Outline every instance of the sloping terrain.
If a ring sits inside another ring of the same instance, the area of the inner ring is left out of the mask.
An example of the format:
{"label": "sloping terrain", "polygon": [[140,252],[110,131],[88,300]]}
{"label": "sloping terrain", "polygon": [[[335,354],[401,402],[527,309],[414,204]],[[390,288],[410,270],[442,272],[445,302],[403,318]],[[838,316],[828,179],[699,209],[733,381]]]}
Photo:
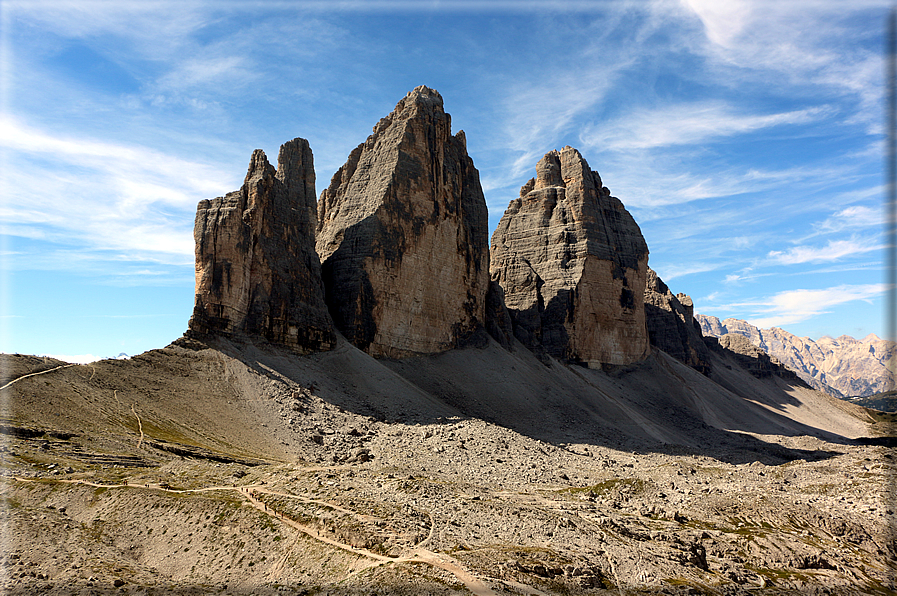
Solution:
{"label": "sloping terrain", "polygon": [[420,594],[669,593],[808,592],[880,594],[895,589],[892,494],[894,443],[882,437],[893,424],[886,417],[776,377],[756,380],[722,351],[711,351],[713,373],[709,379],[657,350],[642,364],[597,370],[540,360],[518,344],[509,352],[485,338],[480,346],[398,361],[374,359],[340,339],[333,351],[300,357],[268,345],[220,341],[213,346],[186,339],[128,360],[73,366],[28,356],[4,356],[2,451],[5,553],[2,586],[9,594],[154,594],[397,593]]}

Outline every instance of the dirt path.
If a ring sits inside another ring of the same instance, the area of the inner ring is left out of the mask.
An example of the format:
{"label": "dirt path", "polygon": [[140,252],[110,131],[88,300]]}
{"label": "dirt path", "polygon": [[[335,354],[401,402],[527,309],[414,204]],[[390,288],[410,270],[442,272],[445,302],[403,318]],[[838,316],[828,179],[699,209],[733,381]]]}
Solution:
{"label": "dirt path", "polygon": [[[372,564],[363,567],[351,573],[349,577],[384,564],[395,563],[425,563],[452,573],[474,596],[499,596],[484,581],[462,567],[458,561],[447,555],[434,552],[421,547],[433,537],[435,521],[430,513],[431,526],[428,537],[415,546],[410,555],[399,557],[390,557],[352,546],[327,537],[314,528],[298,522],[275,510],[258,498],[259,493],[297,499],[309,503],[314,503],[327,506],[360,519],[374,519],[334,504],[320,500],[274,491],[259,484],[242,486],[224,485],[192,489],[174,489],[165,487],[159,484],[140,483],[103,484],[77,479],[52,479],[52,481],[70,484],[78,484],[99,488],[143,488],[178,494],[220,491],[234,491],[243,497],[256,509],[290,527],[319,541],[339,549],[375,560]],[[25,482],[36,482],[38,479],[13,477],[14,480]]]}
{"label": "dirt path", "polygon": [[318,540],[347,551],[374,559],[375,563],[357,570],[349,575],[355,575],[383,564],[396,563],[426,563],[450,572],[476,596],[498,596],[486,583],[466,570],[453,558],[421,547],[432,538],[435,525],[432,515],[430,515],[431,525],[428,537],[414,547],[411,555],[397,558],[384,556],[337,541],[321,535],[317,530],[299,523],[271,509],[256,497],[256,493],[275,495],[290,498],[297,498],[305,502],[317,503],[351,515],[357,518],[370,518],[329,502],[281,493],[255,485],[241,488],[242,493],[259,510]]}
{"label": "dirt path", "polygon": [[15,383],[23,379],[39,375],[46,374],[58,370],[74,366],[78,366],[78,364],[66,364],[50,369],[38,372],[26,374],[11,381],[0,387],[0,391],[1,391],[9,387]]}

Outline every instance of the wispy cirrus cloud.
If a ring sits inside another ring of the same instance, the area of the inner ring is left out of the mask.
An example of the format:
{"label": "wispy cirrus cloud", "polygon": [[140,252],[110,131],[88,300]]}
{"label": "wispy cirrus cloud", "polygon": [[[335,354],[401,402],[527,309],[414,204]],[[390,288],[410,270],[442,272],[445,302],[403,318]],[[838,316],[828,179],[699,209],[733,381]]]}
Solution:
{"label": "wispy cirrus cloud", "polygon": [[[207,193],[221,187],[224,173],[209,165],[190,161],[155,149],[122,143],[113,143],[87,138],[69,138],[40,130],[7,116],[0,118],[0,147],[16,152],[40,157],[56,165],[72,165],[95,170],[111,177],[122,191],[118,198],[124,201],[122,207],[131,208],[147,199],[177,206],[191,205],[196,192]],[[174,186],[168,183],[176,179],[179,183]]]}
{"label": "wispy cirrus cloud", "polygon": [[884,223],[884,212],[882,208],[873,208],[863,205],[853,205],[838,211],[819,223],[814,225],[816,231],[814,235],[844,231],[845,230],[866,228],[876,226],[882,226]]}
{"label": "wispy cirrus cloud", "polygon": [[739,113],[733,106],[721,101],[703,102],[637,109],[616,121],[591,126],[582,132],[581,139],[584,145],[612,151],[642,150],[679,145],[693,145],[720,138],[741,135],[776,126],[802,124],[818,120],[832,113],[832,108],[825,106],[768,114]]}
{"label": "wispy cirrus cloud", "polygon": [[5,150],[8,166],[2,182],[4,197],[0,218],[6,234],[46,239],[61,243],[71,242],[101,250],[117,250],[141,259],[153,255],[171,254],[179,263],[194,252],[189,221],[198,198],[217,196],[238,183],[233,175],[206,164],[188,161],[161,151],[137,145],[119,144],[86,138],[68,138],[51,134],[7,117],[0,119],[0,145]]}
{"label": "wispy cirrus cloud", "polygon": [[762,328],[798,323],[827,312],[833,307],[850,302],[859,301],[871,302],[875,298],[882,296],[888,289],[887,284],[868,284],[866,285],[842,285],[824,289],[801,289],[785,291],[773,296],[765,307],[760,310],[762,316],[749,318],[750,322],[756,326]]}
{"label": "wispy cirrus cloud", "polygon": [[696,51],[705,53],[712,65],[733,77],[733,84],[755,81],[761,82],[775,75],[779,84],[819,89],[834,95],[855,97],[854,108],[845,113],[845,123],[864,123],[871,131],[880,127],[880,103],[882,96],[882,65],[880,52],[868,48],[864,43],[875,37],[879,31],[851,26],[850,19],[878,14],[883,28],[885,15],[890,4],[883,0],[858,1],[847,4],[822,0],[814,2],[752,2],[741,0],[718,2],[714,0],[684,0],[683,5],[700,21],[706,36],[705,43],[693,46]]}
{"label": "wispy cirrus cloud", "polygon": [[[778,169],[754,167],[730,166],[710,171],[697,164],[682,164],[651,159],[643,154],[640,158],[617,158],[608,161],[603,178],[612,191],[617,193],[628,207],[647,209],[676,205],[704,199],[711,199],[784,189],[800,184],[803,191],[819,187],[845,176],[850,166],[834,167],[814,167],[803,165]],[[803,202],[795,205],[779,205],[779,211],[802,208]]]}
{"label": "wispy cirrus cloud", "polygon": [[880,297],[890,288],[887,284],[869,284],[851,285],[846,284],[820,289],[799,289],[783,291],[766,298],[748,301],[714,305],[706,307],[715,312],[738,312],[740,317],[747,319],[753,325],[762,328],[795,324],[828,312],[833,308],[850,302],[859,301],[869,302]]}
{"label": "wispy cirrus cloud", "polygon": [[797,246],[784,251],[770,251],[767,255],[767,259],[774,263],[785,265],[792,265],[808,263],[816,264],[830,262],[856,255],[883,250],[886,246],[879,243],[874,239],[865,239],[854,238],[846,240],[831,240],[824,246]]}
{"label": "wispy cirrus cloud", "polygon": [[632,63],[634,57],[621,57],[617,60],[603,62],[584,72],[577,70],[564,73],[554,73],[549,82],[536,84],[516,85],[506,99],[504,130],[511,148],[520,154],[511,165],[509,176],[516,178],[529,171],[546,152],[559,147],[554,146],[575,120],[602,102],[615,84],[620,73]]}
{"label": "wispy cirrus cloud", "polygon": [[716,270],[720,267],[720,263],[694,262],[690,262],[682,265],[665,265],[659,268],[658,275],[666,282],[684,276]]}

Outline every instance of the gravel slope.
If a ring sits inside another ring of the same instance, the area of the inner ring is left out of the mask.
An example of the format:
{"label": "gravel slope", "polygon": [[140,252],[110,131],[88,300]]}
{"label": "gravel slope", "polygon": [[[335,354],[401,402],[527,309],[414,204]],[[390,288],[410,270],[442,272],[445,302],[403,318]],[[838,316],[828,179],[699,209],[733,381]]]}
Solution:
{"label": "gravel slope", "polygon": [[[16,381],[3,391],[0,461],[3,514],[3,589],[9,594],[324,594],[747,593],[880,593],[895,589],[893,487],[895,450],[883,435],[893,422],[856,406],[775,378],[755,379],[718,353],[709,379],[659,352],[638,366],[602,371],[542,363],[520,347],[509,353],[495,344],[402,361],[375,360],[343,342],[332,352],[299,358],[265,346],[224,342],[211,346],[183,340],[131,359],[64,368]],[[6,381],[64,364],[28,356],[9,356],[2,362]]]}

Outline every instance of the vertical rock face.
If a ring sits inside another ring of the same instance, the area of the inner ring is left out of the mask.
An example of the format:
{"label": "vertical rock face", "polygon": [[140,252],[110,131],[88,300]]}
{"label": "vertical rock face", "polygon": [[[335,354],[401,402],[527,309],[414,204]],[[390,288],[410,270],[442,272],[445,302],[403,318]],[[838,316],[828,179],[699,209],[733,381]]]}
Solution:
{"label": "vertical rock face", "polygon": [[392,112],[375,126],[372,135],[354,150],[319,198],[316,248],[321,260],[327,302],[336,327],[355,345],[375,356],[400,357],[424,353],[435,353],[456,347],[484,323],[486,293],[489,287],[488,214],[477,171],[467,153],[464,132],[452,136],[450,116],[444,112],[442,97],[434,90],[421,86],[409,93]]}
{"label": "vertical rock face", "polygon": [[567,147],[545,155],[536,166],[537,176],[521,188],[520,197],[511,202],[493,235],[491,275],[502,287],[516,337],[531,349],[571,361],[596,366],[603,364],[628,364],[645,358],[649,350],[643,302],[647,268],[648,249],[638,226],[619,200],[612,196],[576,149]]}
{"label": "vertical rock face", "polygon": [[709,354],[700,329],[700,324],[695,321],[693,303],[690,297],[682,293],[674,295],[654,271],[648,267],[644,299],[647,329],[650,343],[670,355],[704,374],[710,374]]}
{"label": "vertical rock face", "polygon": [[242,188],[225,196],[199,202],[194,231],[196,246],[196,283],[194,311],[189,323],[189,331],[200,334],[239,334],[258,335],[301,352],[330,349],[336,340],[325,302],[319,260],[314,248],[314,228],[316,219],[315,182],[312,153],[306,140],[297,138],[280,147],[277,171],[269,164],[263,150],[254,151]]}

